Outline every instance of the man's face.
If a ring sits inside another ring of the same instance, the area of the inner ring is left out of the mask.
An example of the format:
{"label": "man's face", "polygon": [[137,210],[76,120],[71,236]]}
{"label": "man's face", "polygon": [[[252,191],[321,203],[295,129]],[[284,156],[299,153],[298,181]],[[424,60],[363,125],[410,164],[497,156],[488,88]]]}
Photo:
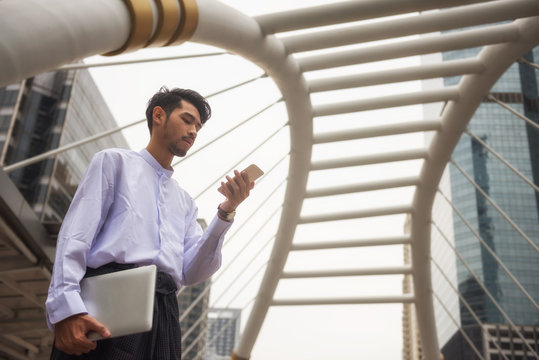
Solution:
{"label": "man's face", "polygon": [[199,113],[195,106],[188,102],[182,100],[181,104],[181,108],[174,109],[167,118],[164,127],[163,140],[165,145],[172,154],[182,157],[185,156],[188,151],[194,143],[198,132],[202,126]]}

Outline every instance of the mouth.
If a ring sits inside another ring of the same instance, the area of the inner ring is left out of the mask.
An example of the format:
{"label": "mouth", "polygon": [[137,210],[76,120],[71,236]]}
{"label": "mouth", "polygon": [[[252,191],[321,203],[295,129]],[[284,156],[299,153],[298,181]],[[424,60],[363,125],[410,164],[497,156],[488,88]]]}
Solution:
{"label": "mouth", "polygon": [[183,138],[183,142],[184,141],[190,146],[192,146],[194,142],[195,141],[191,138]]}

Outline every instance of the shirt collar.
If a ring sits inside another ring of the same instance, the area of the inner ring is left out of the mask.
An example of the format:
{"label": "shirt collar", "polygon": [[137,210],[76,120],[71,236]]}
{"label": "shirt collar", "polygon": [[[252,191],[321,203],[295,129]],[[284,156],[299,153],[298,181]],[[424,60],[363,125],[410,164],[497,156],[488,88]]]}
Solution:
{"label": "shirt collar", "polygon": [[164,173],[169,179],[175,171],[172,168],[170,169],[163,168],[159,162],[148,152],[146,148],[143,148],[139,153],[147,163],[155,169],[159,174]]}

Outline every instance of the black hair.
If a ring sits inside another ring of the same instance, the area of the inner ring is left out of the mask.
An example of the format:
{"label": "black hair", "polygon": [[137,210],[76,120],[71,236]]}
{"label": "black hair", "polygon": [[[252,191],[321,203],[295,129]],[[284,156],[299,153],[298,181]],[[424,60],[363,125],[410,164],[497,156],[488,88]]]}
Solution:
{"label": "black hair", "polygon": [[158,92],[154,94],[148,102],[146,113],[147,122],[150,133],[152,133],[153,119],[153,111],[156,106],[160,106],[166,113],[167,117],[177,108],[182,108],[182,100],[189,102],[199,111],[201,123],[204,124],[211,116],[211,108],[206,99],[196,91],[189,89],[174,88],[170,90],[165,86],[162,86]]}

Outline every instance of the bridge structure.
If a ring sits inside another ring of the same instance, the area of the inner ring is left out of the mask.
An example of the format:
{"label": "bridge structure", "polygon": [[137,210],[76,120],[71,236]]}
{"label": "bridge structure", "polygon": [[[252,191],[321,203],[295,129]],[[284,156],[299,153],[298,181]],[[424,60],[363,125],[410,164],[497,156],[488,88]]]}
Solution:
{"label": "bridge structure", "polygon": [[[427,359],[440,359],[434,304],[436,295],[433,291],[431,245],[432,233],[439,229],[433,222],[433,205],[440,192],[440,182],[454,150],[480,103],[488,97],[492,87],[508,68],[539,44],[539,2],[535,0],[352,0],[254,16],[250,16],[216,0],[1,0],[0,5],[0,86],[11,84],[43,72],[78,66],[77,61],[96,54],[116,55],[151,47],[180,47],[187,41],[212,46],[253,63],[276,85],[286,110],[290,146],[286,154],[288,166],[283,182],[284,190],[277,214],[278,218],[260,283],[239,342],[231,356],[235,359],[249,359],[271,307],[380,304],[415,304],[423,355]],[[26,162],[4,166],[0,173],[2,185],[0,255],[0,352],[11,358],[30,359],[42,356],[51,343],[51,335],[44,326],[44,303],[54,255],[54,229],[39,223],[6,174],[38,160],[29,158]],[[412,276],[414,292],[360,296],[278,298],[274,295],[280,283],[294,279],[348,278],[352,289],[354,277],[388,275]],[[289,271],[285,268],[290,255],[301,252],[393,246],[404,245],[411,249],[411,263],[383,266]],[[294,240],[299,227],[310,225],[334,227],[336,222],[388,217],[396,215],[408,216],[409,234],[397,228],[394,234],[383,237],[358,236],[352,239],[343,239],[333,230],[334,238],[313,242]],[[398,110],[382,123],[348,129],[316,131],[313,124],[321,119],[337,120],[339,116],[362,116],[378,110],[402,108],[442,103],[437,117],[401,120]],[[319,187],[309,186],[309,179],[322,172],[338,174],[340,170],[409,161],[419,164],[415,173],[403,175],[395,172],[371,181],[364,181],[359,177],[337,184],[330,181]],[[460,76],[455,85],[393,93],[376,93],[372,96],[344,96],[344,100],[332,100],[350,90],[443,78]],[[426,133],[431,140],[415,148],[393,151],[382,148],[360,155],[353,151],[357,140],[382,141],[400,135]],[[343,210],[338,204],[359,194],[401,188],[410,189],[410,202],[374,202],[362,207]],[[481,48],[477,56],[464,59],[399,66],[399,60],[470,48]],[[318,159],[312,154],[335,145],[349,143],[351,151],[332,153],[330,158]],[[308,213],[302,210],[308,201],[340,200]],[[355,67],[390,62],[390,67],[372,71],[357,71]],[[537,252],[537,240],[524,235],[533,251]],[[348,71],[324,76],[317,75],[331,69]],[[68,147],[42,155],[54,156]],[[537,306],[532,296],[523,288],[530,301]],[[249,262],[239,255],[235,262]],[[529,185],[537,192],[537,186],[528,180]],[[521,114],[516,114],[525,121],[531,121]]]}

